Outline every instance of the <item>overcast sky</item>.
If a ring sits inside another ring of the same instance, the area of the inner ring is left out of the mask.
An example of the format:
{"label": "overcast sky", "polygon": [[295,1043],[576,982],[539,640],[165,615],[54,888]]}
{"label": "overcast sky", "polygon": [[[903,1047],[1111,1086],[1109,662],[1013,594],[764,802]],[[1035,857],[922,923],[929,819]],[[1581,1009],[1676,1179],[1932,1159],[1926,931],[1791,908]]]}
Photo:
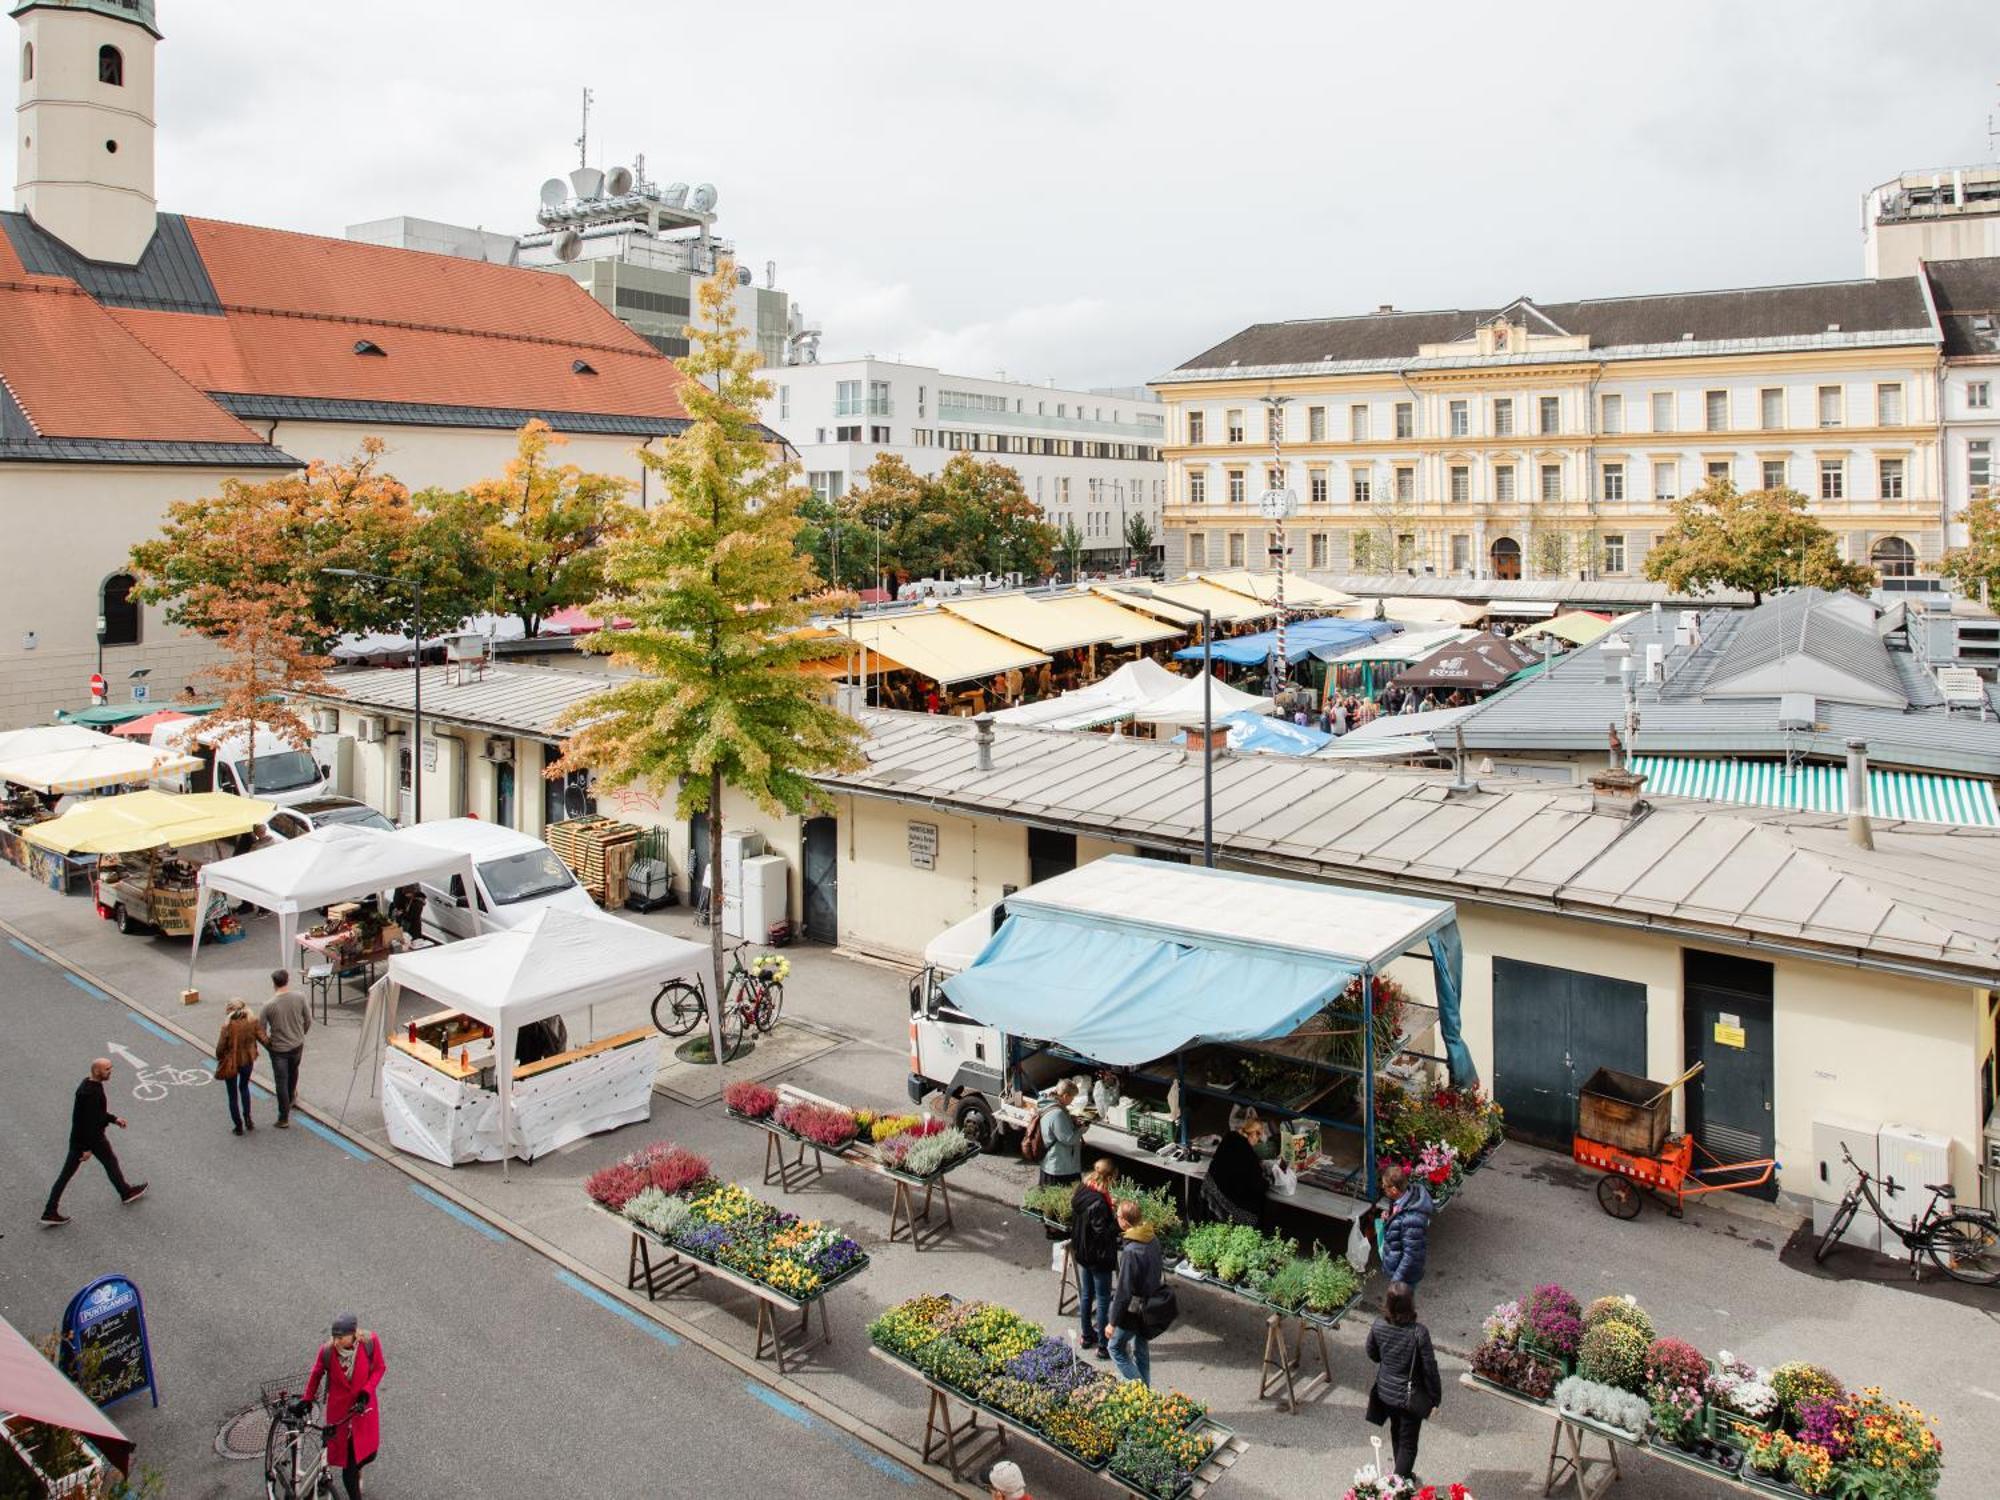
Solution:
{"label": "overcast sky", "polygon": [[1602,4],[1139,4],[1099,0],[690,6],[634,0],[161,0],[160,200],[172,210],[339,235],[348,223],[402,213],[518,231],[530,228],[539,182],[574,165],[580,87],[594,88],[591,164],[624,164],[643,151],[652,178],[717,184],[720,227],[761,277],[764,261],[825,331],[823,358],[874,354],[1071,385],[1139,383],[1252,322],[1399,307],[1475,307],[1525,294],[1550,299],[1858,276],[1860,193],[1903,169],[1991,160],[1986,123],[2000,96],[2000,4],[1992,0],[1739,0],[1632,7]]}

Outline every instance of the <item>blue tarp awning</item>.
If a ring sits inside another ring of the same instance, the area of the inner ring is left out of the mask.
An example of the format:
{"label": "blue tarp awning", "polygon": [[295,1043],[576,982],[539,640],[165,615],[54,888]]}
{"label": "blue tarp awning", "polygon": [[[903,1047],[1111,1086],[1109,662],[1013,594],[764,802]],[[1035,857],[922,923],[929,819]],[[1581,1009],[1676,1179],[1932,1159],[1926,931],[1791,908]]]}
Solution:
{"label": "blue tarp awning", "polygon": [[[1288,662],[1297,663],[1318,648],[1333,647],[1345,649],[1392,635],[1401,627],[1390,621],[1321,618],[1288,623],[1286,630],[1286,655]],[[1238,665],[1257,665],[1267,662],[1276,650],[1276,631],[1262,632],[1214,641],[1211,649],[1213,660]],[[1198,645],[1177,650],[1176,659],[1201,661],[1204,649]]]}
{"label": "blue tarp awning", "polygon": [[1287,1036],[1338,996],[1361,970],[1359,963],[1295,953],[1189,946],[1161,937],[1084,924],[1029,912],[1013,912],[970,968],[944,982],[950,1000],[980,1021],[1014,1035],[1053,1041],[1106,1066],[1132,1067],[1198,1043],[1267,1040]]}
{"label": "blue tarp awning", "polygon": [[[1314,754],[1332,741],[1332,734],[1307,726],[1302,726],[1285,719],[1248,712],[1240,712],[1223,716],[1215,722],[1227,726],[1228,747],[1234,751],[1299,755]],[[1185,744],[1188,736],[1184,732],[1174,737],[1174,744]]]}

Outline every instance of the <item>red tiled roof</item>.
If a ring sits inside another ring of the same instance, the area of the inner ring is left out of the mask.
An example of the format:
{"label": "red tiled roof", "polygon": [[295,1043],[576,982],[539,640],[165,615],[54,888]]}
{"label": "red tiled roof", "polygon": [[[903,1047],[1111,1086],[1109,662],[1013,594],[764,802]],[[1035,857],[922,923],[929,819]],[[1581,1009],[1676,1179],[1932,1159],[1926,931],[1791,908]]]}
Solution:
{"label": "red tiled roof", "polygon": [[150,350],[91,297],[58,277],[0,280],[0,379],[39,436],[261,445],[261,436],[227,413]]}

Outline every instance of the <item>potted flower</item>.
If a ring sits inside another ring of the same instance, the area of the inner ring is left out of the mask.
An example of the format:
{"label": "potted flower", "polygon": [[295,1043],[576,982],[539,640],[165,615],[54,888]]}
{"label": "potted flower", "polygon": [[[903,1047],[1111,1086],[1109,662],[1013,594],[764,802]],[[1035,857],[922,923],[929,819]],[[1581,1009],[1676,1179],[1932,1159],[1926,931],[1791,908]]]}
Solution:
{"label": "potted flower", "polygon": [[737,1080],[726,1085],[723,1091],[723,1101],[728,1112],[746,1120],[761,1121],[768,1119],[778,1107],[779,1097],[776,1091],[761,1083],[750,1080]]}
{"label": "potted flower", "polygon": [[1738,1448],[1747,1447],[1754,1430],[1774,1428],[1779,1418],[1779,1402],[1767,1371],[1756,1369],[1722,1350],[1706,1384],[1709,1436]]}
{"label": "potted flower", "polygon": [[1645,1399],[1619,1387],[1578,1375],[1565,1378],[1556,1386],[1555,1399],[1558,1410],[1571,1419],[1594,1425],[1625,1441],[1635,1443],[1643,1439],[1652,1416],[1651,1406]]}
{"label": "potted flower", "polygon": [[1560,1368],[1551,1360],[1530,1347],[1490,1340],[1474,1350],[1470,1362],[1474,1378],[1508,1389],[1536,1401],[1545,1402],[1549,1400],[1562,1376]]}
{"label": "potted flower", "polygon": [[1536,1287],[1523,1306],[1519,1342],[1552,1360],[1566,1373],[1572,1373],[1582,1333],[1579,1301],[1558,1284],[1544,1284]]}
{"label": "potted flower", "polygon": [[842,1107],[808,1102],[801,1102],[785,1106],[777,1113],[777,1123],[795,1136],[821,1150],[838,1153],[852,1145],[859,1134],[860,1126],[853,1112]]}

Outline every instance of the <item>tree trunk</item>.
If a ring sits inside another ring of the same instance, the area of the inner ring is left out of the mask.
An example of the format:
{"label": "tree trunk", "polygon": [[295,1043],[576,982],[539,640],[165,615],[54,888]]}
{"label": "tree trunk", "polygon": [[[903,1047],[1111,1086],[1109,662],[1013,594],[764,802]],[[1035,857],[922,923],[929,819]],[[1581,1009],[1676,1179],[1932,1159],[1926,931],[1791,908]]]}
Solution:
{"label": "tree trunk", "polygon": [[711,772],[708,816],[710,877],[708,895],[710,906],[710,934],[713,982],[708,1009],[708,1022],[712,1053],[718,1068],[724,1061],[721,1028],[721,1018],[725,982],[723,912],[723,818],[722,811],[723,777],[719,768]]}

